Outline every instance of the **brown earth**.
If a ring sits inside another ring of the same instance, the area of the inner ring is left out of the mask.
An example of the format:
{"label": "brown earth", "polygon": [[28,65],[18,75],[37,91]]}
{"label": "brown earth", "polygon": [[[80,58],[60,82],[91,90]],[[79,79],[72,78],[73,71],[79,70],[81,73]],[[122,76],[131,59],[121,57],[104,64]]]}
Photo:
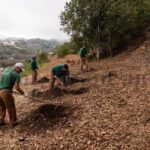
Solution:
{"label": "brown earth", "polygon": [[[146,49],[142,46],[131,52],[129,51],[121,54],[115,57],[89,63],[92,68],[92,70],[83,74],[79,74],[80,70],[79,59],[77,55],[70,55],[63,59],[59,59],[55,57],[50,57],[50,62],[46,64],[44,68],[39,71],[39,80],[43,77],[50,77],[48,72],[51,66],[57,63],[74,62],[70,64],[71,75],[83,79],[87,79],[83,82],[74,82],[68,86],[70,93],[66,93],[57,88],[54,95],[48,92],[48,82],[31,85],[30,77],[23,79],[23,87],[26,92],[31,93],[35,90],[40,93],[37,97],[42,99],[45,103],[15,95],[18,118],[20,124],[12,129],[7,126],[5,127],[0,127],[0,149],[28,150],[58,150],[62,149],[77,150],[138,150],[148,150],[150,146],[150,58],[150,45]],[[52,95],[54,97],[44,97],[44,93]]]}

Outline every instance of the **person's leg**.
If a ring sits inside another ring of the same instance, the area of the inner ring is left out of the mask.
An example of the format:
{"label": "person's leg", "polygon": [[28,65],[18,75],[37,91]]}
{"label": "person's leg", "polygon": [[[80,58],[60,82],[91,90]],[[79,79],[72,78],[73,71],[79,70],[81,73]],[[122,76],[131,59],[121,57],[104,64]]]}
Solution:
{"label": "person's leg", "polygon": [[6,113],[6,108],[4,103],[1,97],[0,98],[0,125],[6,124],[5,123],[5,121],[4,121]]}
{"label": "person's leg", "polygon": [[32,85],[35,81],[35,72],[36,71],[32,70]]}
{"label": "person's leg", "polygon": [[62,82],[65,87],[66,84],[66,76],[63,76],[61,79]]}
{"label": "person's leg", "polygon": [[17,119],[16,112],[16,108],[13,96],[11,95],[9,103],[8,102],[6,106],[7,108],[10,122],[11,127],[12,126],[13,126],[17,124]]}
{"label": "person's leg", "polygon": [[83,58],[81,58],[81,73],[85,72],[84,71],[85,59]]}
{"label": "person's leg", "polygon": [[38,74],[36,70],[32,70],[32,83],[34,84],[37,80],[37,76]]}
{"label": "person's leg", "polygon": [[1,98],[2,98],[8,112],[10,124],[12,127],[15,123],[16,125],[17,120],[16,113],[16,109],[13,96],[12,97],[12,92],[7,90],[2,90],[1,94]]}
{"label": "person's leg", "polygon": [[36,69],[35,71],[35,79],[34,79],[36,83],[37,79],[38,73]]}
{"label": "person's leg", "polygon": [[51,74],[50,85],[50,90],[52,90],[54,86],[55,80],[54,74]]}
{"label": "person's leg", "polygon": [[88,61],[89,60],[85,59],[85,69],[87,72],[89,68],[88,64]]}

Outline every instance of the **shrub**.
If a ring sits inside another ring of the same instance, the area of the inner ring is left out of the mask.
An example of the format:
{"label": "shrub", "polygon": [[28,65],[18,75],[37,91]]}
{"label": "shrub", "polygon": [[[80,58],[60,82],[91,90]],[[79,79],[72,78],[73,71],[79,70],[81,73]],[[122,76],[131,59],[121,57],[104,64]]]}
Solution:
{"label": "shrub", "polygon": [[48,58],[48,53],[44,52],[42,52],[37,56],[37,60],[38,64],[42,64],[46,62],[47,62]]}
{"label": "shrub", "polygon": [[23,76],[28,76],[31,72],[30,62],[28,61],[27,60],[24,64],[24,69],[26,70],[22,72],[21,75],[21,76],[25,77]]}
{"label": "shrub", "polygon": [[65,44],[58,46],[60,47],[56,47],[55,52],[55,54],[59,56],[59,57],[63,57],[67,55],[68,53],[69,55],[69,44],[67,43],[63,43]]}

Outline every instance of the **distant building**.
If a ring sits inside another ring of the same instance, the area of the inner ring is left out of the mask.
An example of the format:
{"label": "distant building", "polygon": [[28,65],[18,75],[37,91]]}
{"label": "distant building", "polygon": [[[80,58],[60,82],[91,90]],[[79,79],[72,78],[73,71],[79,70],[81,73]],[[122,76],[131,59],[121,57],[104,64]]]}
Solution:
{"label": "distant building", "polygon": [[3,46],[9,46],[9,41],[3,41]]}
{"label": "distant building", "polygon": [[1,41],[1,45],[6,46],[15,46],[16,44],[16,42],[14,41],[4,40],[6,41]]}
{"label": "distant building", "polygon": [[13,46],[17,45],[16,44],[15,41],[10,41],[10,45]]}

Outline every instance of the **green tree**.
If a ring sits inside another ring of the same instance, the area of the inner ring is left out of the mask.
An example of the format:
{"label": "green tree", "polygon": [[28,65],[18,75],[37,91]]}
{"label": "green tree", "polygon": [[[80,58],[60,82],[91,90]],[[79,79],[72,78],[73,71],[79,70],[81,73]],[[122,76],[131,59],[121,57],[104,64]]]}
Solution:
{"label": "green tree", "polygon": [[149,23],[150,21],[150,0],[136,0],[134,1],[128,0],[76,0],[72,0],[66,4],[65,9],[60,16],[62,28],[63,31],[71,35],[73,41],[77,42],[78,46],[77,47],[81,44],[77,39],[80,39],[80,41],[86,40],[92,48],[101,47],[105,50],[107,55],[111,55],[118,52],[118,48],[120,50],[121,47],[128,43],[129,40],[137,36],[142,33],[142,32]]}
{"label": "green tree", "polygon": [[71,49],[72,51],[74,46],[72,42],[66,43],[68,42],[64,43],[64,44],[59,46],[55,48],[55,55],[56,53],[59,57],[63,57],[71,53]]}

